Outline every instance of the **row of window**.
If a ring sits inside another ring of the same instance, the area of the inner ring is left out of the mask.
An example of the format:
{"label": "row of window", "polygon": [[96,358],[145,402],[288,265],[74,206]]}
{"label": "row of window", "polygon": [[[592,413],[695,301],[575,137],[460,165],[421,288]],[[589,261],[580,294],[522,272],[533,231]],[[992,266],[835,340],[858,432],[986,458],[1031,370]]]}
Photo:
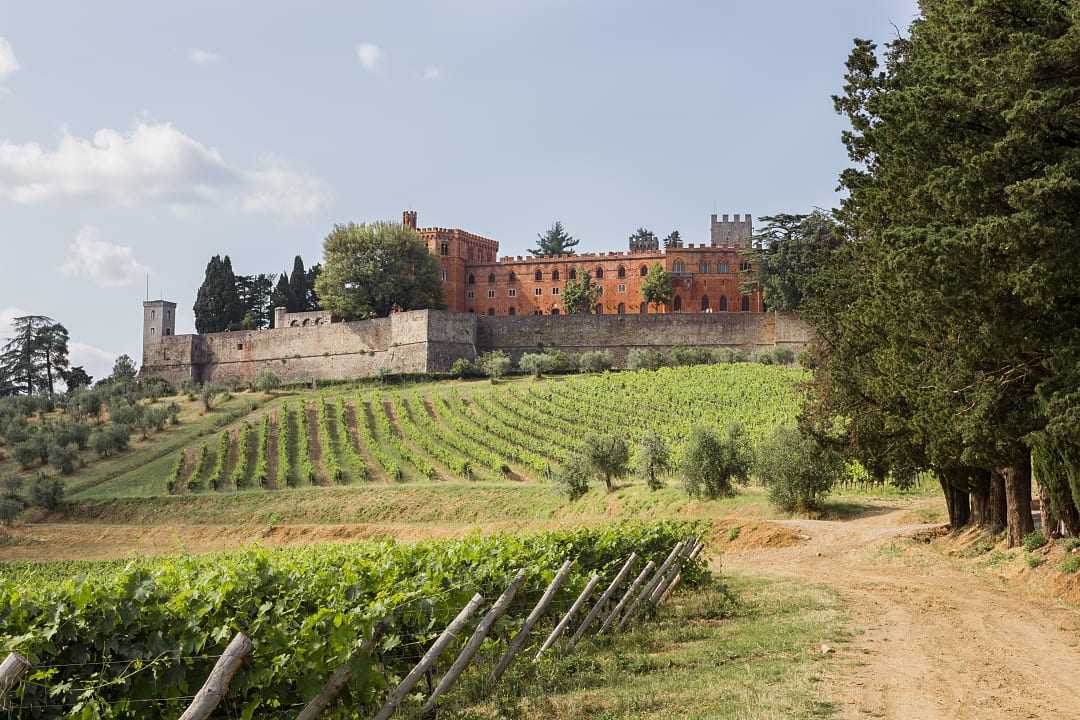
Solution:
{"label": "row of window", "polygon": [[[700,262],[698,268],[698,273],[709,274],[714,266],[708,262]],[[729,273],[729,267],[726,262],[720,262],[715,265],[715,273]],[[673,272],[678,273],[685,273],[685,265],[683,261],[676,261],[673,266]],[[592,276],[598,279],[604,279],[604,269],[597,267]],[[533,279],[538,282],[543,281],[544,275],[541,270],[535,270]],[[560,270],[553,270],[550,274],[551,281],[560,281]],[[618,278],[626,278],[626,269],[621,266],[615,271]],[[749,271],[751,267],[750,261],[744,260],[740,266],[740,271]],[[488,284],[495,284],[497,280],[496,273],[489,273],[487,279]],[[572,268],[568,272],[568,279],[573,280],[577,279],[577,270]],[[648,273],[648,266],[641,266],[639,270],[640,277],[645,277]],[[475,275],[470,273],[467,278],[467,283],[471,285],[476,284]],[[514,283],[517,279],[516,273],[511,271],[508,276],[508,281]],[[442,274],[444,282],[448,277],[445,269]]]}
{"label": "row of window", "polygon": [[[507,296],[512,298],[517,296],[517,288],[507,288]],[[550,295],[559,295],[561,290],[557,285],[550,288]],[[496,290],[492,289],[487,289],[487,298],[492,299],[496,297]],[[617,287],[617,293],[626,293],[626,284],[619,284]],[[535,296],[542,296],[544,293],[543,288],[537,287],[533,291]],[[467,290],[465,296],[469,299],[475,299],[475,291]],[[603,295],[603,286],[597,286],[597,293]]]}
{"label": "row of window", "polygon": [[[741,300],[741,312],[750,312],[751,300],[750,295],[742,295]],[[682,298],[676,294],[672,302],[672,311],[681,312],[683,308]],[[709,313],[713,311],[708,297],[704,296],[701,300],[700,308],[702,312]],[[720,296],[716,310],[720,312],[728,311],[727,296]],[[639,314],[648,314],[648,303],[641,302],[638,309]],[[617,314],[626,314],[626,303],[619,303],[616,310]],[[594,314],[604,314],[604,306],[598,303],[594,308]],[[556,307],[551,309],[550,314],[555,315],[560,315],[560,309]],[[495,315],[495,308],[488,308],[486,314],[490,316]],[[510,307],[507,315],[516,315],[516,308]],[[544,312],[538,309],[533,311],[533,315],[540,315]],[[470,308],[468,312],[473,313],[474,309]],[[489,294],[489,298],[494,296]]]}

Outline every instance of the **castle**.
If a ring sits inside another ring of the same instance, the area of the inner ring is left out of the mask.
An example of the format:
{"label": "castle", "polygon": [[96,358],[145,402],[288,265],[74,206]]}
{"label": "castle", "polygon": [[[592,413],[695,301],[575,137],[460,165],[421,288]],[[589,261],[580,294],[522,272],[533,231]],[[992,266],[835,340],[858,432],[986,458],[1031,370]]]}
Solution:
{"label": "castle", "polygon": [[[444,298],[450,311],[489,315],[557,315],[561,313],[560,293],[566,281],[586,272],[601,292],[593,314],[647,314],[651,312],[764,312],[762,299],[757,289],[745,294],[740,288],[741,276],[752,267],[742,252],[750,247],[753,230],[751,216],[711,216],[710,243],[681,245],[660,250],[658,242],[650,246],[632,245],[628,252],[587,253],[546,257],[498,257],[498,242],[460,229],[418,228],[416,211],[404,211],[403,224],[417,231],[440,262]],[[640,293],[649,268],[658,263],[673,276],[674,295],[669,307],[650,308]]]}
{"label": "castle", "polygon": [[[416,211],[405,211],[403,223],[417,231],[440,262],[447,310],[415,310],[363,321],[333,322],[328,312],[289,313],[276,307],[274,329],[232,331],[202,335],[175,335],[176,304],[165,299],[143,302],[143,376],[163,378],[175,384],[184,382],[252,381],[262,370],[269,370],[288,383],[373,377],[382,373],[411,374],[447,372],[455,360],[501,349],[516,360],[524,353],[556,349],[573,352],[601,349],[610,351],[617,366],[624,366],[632,348],[667,351],[675,347],[732,347],[751,351],[784,347],[800,351],[810,340],[810,330],[794,315],[764,311],[759,292],[742,293],[739,273],[751,269],[742,253],[751,244],[752,220],[712,216],[709,245],[635,247],[632,251],[545,257],[497,257],[498,242],[458,229],[416,228]],[[602,290],[592,315],[565,315],[558,300],[562,286],[586,272]],[[652,264],[659,263],[673,274],[674,295],[670,307],[648,307],[640,294],[641,283]]]}

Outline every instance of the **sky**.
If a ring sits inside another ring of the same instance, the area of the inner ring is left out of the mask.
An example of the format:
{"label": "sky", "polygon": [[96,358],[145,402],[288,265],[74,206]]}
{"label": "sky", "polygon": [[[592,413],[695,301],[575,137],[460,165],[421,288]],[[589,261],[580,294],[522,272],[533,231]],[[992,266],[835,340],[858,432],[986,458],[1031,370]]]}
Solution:
{"label": "sky", "polygon": [[193,332],[192,305],[210,255],[229,254],[236,273],[282,272],[299,252],[309,265],[319,260],[322,239],[336,223],[400,219],[402,209],[417,209],[420,225],[462,228],[500,241],[500,255],[522,255],[556,218],[581,242],[578,251],[625,249],[630,232],[642,225],[662,236],[677,228],[686,242],[707,242],[710,214],[796,212],[837,205],[837,175],[848,163],[830,96],[841,90],[845,59],[856,36],[887,42],[914,17],[914,0],[634,0],[531,0],[171,2],[0,0],[0,339],[15,315],[50,315],[70,330],[72,361],[100,379],[121,352],[141,360],[141,302],[149,295],[178,303],[177,333]]}

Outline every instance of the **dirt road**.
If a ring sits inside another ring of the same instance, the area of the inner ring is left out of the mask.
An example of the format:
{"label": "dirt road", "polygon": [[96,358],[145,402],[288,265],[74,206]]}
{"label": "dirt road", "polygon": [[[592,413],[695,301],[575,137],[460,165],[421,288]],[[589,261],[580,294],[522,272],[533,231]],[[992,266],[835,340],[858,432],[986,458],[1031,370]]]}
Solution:
{"label": "dirt road", "polygon": [[957,719],[1080,717],[1080,613],[1034,596],[1012,582],[1007,589],[999,579],[975,573],[927,546],[905,541],[902,537],[930,525],[911,525],[909,509],[885,509],[879,514],[848,521],[782,520],[783,524],[809,538],[805,543],[786,548],[738,551],[724,555],[724,568],[752,574],[772,574],[794,577],[836,588],[851,609],[854,626],[865,631],[838,649],[838,670],[831,675],[827,689],[843,718]]}

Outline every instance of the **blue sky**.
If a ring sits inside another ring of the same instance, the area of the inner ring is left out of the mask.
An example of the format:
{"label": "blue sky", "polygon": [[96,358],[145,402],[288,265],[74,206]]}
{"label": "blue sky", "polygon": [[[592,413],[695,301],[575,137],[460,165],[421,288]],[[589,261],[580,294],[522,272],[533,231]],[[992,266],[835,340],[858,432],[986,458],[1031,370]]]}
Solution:
{"label": "blue sky", "polygon": [[148,274],[152,295],[179,303],[178,332],[191,331],[193,298],[210,254],[229,254],[238,273],[280,272],[299,251],[308,262],[319,259],[321,240],[335,222],[399,219],[402,208],[417,208],[421,224],[463,228],[497,239],[504,255],[522,254],[556,217],[581,241],[580,250],[624,249],[628,234],[642,224],[663,235],[677,228],[688,243],[707,240],[709,213],[800,211],[834,205],[838,172],[847,164],[830,96],[841,88],[844,61],[855,36],[886,41],[911,21],[914,0],[729,0],[725,2],[450,0],[439,2],[31,2],[0,0],[0,337],[12,315],[29,312],[51,315],[71,331],[73,361],[100,377],[122,351],[140,360],[141,304]]}

